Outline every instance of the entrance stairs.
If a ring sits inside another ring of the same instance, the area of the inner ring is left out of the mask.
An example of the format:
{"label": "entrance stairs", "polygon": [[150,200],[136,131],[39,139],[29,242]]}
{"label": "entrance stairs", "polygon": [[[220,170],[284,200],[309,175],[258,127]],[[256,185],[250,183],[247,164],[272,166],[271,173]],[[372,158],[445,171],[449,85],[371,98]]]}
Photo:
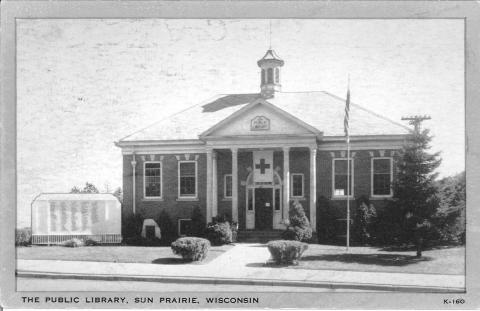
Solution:
{"label": "entrance stairs", "polygon": [[265,243],[272,240],[277,240],[281,239],[281,234],[284,230],[261,230],[263,231],[255,230],[239,230],[237,234],[237,242],[258,243]]}

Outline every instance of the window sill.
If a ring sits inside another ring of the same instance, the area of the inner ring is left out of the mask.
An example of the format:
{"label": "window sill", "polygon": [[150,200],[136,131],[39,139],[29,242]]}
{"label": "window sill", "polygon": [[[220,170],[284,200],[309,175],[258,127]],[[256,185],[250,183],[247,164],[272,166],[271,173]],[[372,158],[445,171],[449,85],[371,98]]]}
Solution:
{"label": "window sill", "polygon": [[141,201],[163,201],[165,200],[161,197],[156,197],[148,198],[150,197],[145,197],[141,199],[143,200]]}
{"label": "window sill", "polygon": [[222,198],[222,201],[232,201],[232,198],[230,197],[226,197]]}
{"label": "window sill", "polygon": [[199,201],[198,197],[179,197],[181,198],[177,198],[176,201],[188,201],[192,202],[195,201]]}

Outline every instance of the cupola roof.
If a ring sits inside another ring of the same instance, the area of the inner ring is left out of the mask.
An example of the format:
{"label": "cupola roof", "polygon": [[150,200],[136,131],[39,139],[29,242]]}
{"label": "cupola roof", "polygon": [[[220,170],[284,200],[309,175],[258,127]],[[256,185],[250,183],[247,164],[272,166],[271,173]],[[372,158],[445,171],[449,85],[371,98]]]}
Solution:
{"label": "cupola roof", "polygon": [[257,62],[258,66],[261,66],[263,63],[268,62],[277,62],[279,66],[283,66],[284,65],[284,61],[279,57],[273,49],[269,49],[263,57]]}

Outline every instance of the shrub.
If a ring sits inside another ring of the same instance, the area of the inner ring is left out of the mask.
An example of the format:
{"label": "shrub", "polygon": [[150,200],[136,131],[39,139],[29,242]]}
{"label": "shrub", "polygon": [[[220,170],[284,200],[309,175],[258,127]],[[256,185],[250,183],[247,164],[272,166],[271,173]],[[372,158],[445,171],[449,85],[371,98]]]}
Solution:
{"label": "shrub", "polygon": [[87,246],[97,246],[101,244],[99,242],[95,240],[90,238],[87,238],[83,240],[84,245]]}
{"label": "shrub", "polygon": [[188,261],[200,261],[206,258],[208,251],[210,247],[210,242],[206,239],[195,237],[184,237],[178,239],[170,245],[174,254],[182,256],[183,260]]}
{"label": "shrub", "polygon": [[132,237],[141,236],[141,234],[143,222],[145,218],[142,213],[137,212],[137,213],[126,216],[122,221],[123,236],[127,239]]}
{"label": "shrub", "polygon": [[373,225],[375,221],[376,211],[373,205],[365,195],[361,195],[356,201],[356,211],[352,230],[353,234],[354,242],[364,245],[373,241]]}
{"label": "shrub", "polygon": [[177,231],[175,230],[175,226],[172,221],[168,213],[164,210],[163,209],[156,221],[160,228],[161,232],[161,245],[170,245],[177,237]]}
{"label": "shrub", "polygon": [[205,218],[202,214],[201,211],[200,206],[197,206],[193,208],[190,225],[190,229],[188,233],[189,236],[193,236],[200,237],[204,236],[206,224],[205,223]]}
{"label": "shrub", "polygon": [[62,246],[66,247],[70,247],[74,248],[76,247],[80,247],[84,246],[84,242],[81,240],[76,238],[72,238],[72,239],[65,241],[61,244]]}
{"label": "shrub", "polygon": [[306,216],[302,206],[297,199],[293,204],[294,205],[290,208],[289,215],[289,224],[286,230],[282,234],[282,238],[286,240],[306,241],[312,238],[312,230],[308,219]]}
{"label": "shrub", "polygon": [[15,229],[15,245],[18,246],[27,246],[31,244],[31,228],[27,227],[25,228],[19,229]]}
{"label": "shrub", "polygon": [[406,223],[406,219],[402,211],[398,206],[397,202],[391,200],[385,207],[384,209],[379,212],[374,225],[375,229],[374,235],[376,244],[383,245],[398,245],[402,244],[407,243],[408,239],[405,229]]}
{"label": "shrub", "polygon": [[298,242],[300,241],[280,240],[268,242],[267,246],[274,262],[277,264],[298,264],[298,261],[301,257],[304,252],[308,247],[307,243]]}
{"label": "shrub", "polygon": [[221,222],[217,222],[217,219],[213,219],[215,220],[207,226],[206,232],[206,236],[209,241],[214,245],[219,245],[228,244],[232,243],[233,239],[232,238],[233,234],[232,233],[232,229],[228,221]]}
{"label": "shrub", "polygon": [[324,196],[320,196],[317,201],[317,234],[319,243],[331,243],[335,242],[336,236],[336,226],[335,228],[336,218],[335,209],[331,206],[330,202],[331,201]]}

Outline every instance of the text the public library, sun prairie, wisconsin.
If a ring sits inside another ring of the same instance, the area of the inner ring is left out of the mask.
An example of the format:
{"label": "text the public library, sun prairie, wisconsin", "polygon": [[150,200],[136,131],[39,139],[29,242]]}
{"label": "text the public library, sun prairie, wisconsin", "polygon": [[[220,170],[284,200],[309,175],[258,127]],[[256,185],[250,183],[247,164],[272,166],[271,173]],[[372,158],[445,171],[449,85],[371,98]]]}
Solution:
{"label": "text the public library, sun prairie, wisconsin", "polygon": [[[119,296],[105,297],[107,296],[89,296],[85,297],[71,296],[48,296],[44,297],[34,296],[22,296],[22,303],[41,303],[64,304],[79,304],[83,303],[92,304],[127,304],[131,303],[136,304],[153,304],[157,303],[162,304],[200,304],[202,300],[198,297],[180,297],[168,296],[152,297],[136,297],[129,299],[125,297]],[[203,303],[212,304],[259,304],[259,297],[239,297],[241,296],[231,297],[205,297]]]}

